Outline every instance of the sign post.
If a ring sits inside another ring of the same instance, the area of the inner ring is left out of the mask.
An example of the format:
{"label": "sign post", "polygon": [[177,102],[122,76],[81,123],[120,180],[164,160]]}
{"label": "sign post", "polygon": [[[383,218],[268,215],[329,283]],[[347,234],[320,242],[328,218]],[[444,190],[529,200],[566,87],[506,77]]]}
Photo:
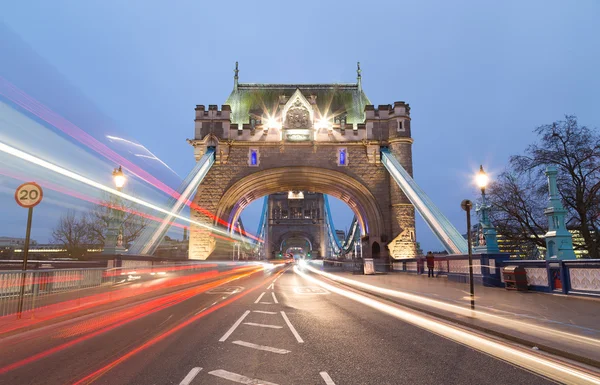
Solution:
{"label": "sign post", "polygon": [[471,221],[470,214],[472,207],[472,201],[466,199],[461,202],[461,208],[466,211],[467,229],[468,254],[469,270],[470,296],[470,301],[472,311],[475,307],[474,284],[473,279],[474,279],[473,274],[472,246],[471,225]]}
{"label": "sign post", "polygon": [[17,318],[21,319],[25,291],[28,257],[33,209],[34,207],[41,202],[43,195],[42,188],[37,184],[33,182],[27,182],[18,187],[15,193],[15,200],[21,207],[28,208],[28,214],[25,243],[23,250],[23,263],[22,270],[23,270],[21,283],[19,300]]}

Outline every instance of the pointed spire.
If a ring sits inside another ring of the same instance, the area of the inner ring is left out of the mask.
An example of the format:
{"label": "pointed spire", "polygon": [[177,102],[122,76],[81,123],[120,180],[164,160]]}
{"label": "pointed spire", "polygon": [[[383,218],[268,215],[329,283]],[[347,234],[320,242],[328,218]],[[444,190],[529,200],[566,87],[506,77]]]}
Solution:
{"label": "pointed spire", "polygon": [[357,82],[358,88],[361,92],[362,91],[361,78],[361,73],[360,62],[357,62]]}
{"label": "pointed spire", "polygon": [[234,74],[235,72],[234,81],[234,91],[237,91],[238,85],[238,75],[239,71],[238,67],[238,63],[236,60],[235,67]]}

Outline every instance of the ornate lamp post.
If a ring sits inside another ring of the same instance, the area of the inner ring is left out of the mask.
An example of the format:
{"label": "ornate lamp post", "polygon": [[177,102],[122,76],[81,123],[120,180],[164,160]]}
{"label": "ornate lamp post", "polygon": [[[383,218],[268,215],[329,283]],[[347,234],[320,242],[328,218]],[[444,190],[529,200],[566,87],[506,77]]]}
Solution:
{"label": "ornate lamp post", "polygon": [[480,170],[476,177],[476,182],[481,191],[482,197],[482,201],[476,211],[479,215],[479,221],[480,225],[476,245],[474,249],[476,253],[482,253],[486,254],[499,253],[496,231],[489,218],[489,211],[491,207],[488,204],[486,200],[485,190],[489,182],[489,177],[485,172],[482,165],[480,165]]}
{"label": "ornate lamp post", "polygon": [[[122,231],[123,211],[117,208],[121,205],[121,199],[117,196],[114,206],[110,208],[109,225],[105,239],[103,254],[113,254],[125,252],[123,245],[123,235]],[[120,192],[125,184],[126,178],[120,165],[118,169],[114,169],[112,174],[116,189]]]}

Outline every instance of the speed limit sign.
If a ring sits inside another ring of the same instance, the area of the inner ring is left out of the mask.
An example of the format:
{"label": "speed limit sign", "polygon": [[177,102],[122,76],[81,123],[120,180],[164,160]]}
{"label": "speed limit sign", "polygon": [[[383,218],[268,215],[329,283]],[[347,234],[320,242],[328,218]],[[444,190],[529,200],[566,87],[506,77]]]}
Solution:
{"label": "speed limit sign", "polygon": [[33,182],[27,182],[18,187],[15,193],[15,199],[17,203],[21,206],[25,208],[32,208],[41,202],[43,196],[43,192],[41,187],[37,184]]}

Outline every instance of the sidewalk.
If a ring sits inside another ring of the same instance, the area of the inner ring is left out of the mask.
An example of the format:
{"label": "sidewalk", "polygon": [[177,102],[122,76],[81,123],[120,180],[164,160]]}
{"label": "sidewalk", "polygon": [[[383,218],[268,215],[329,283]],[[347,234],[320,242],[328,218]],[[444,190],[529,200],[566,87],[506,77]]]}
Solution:
{"label": "sidewalk", "polygon": [[590,364],[600,367],[600,299],[535,292],[525,292],[509,291],[502,288],[475,286],[476,313],[472,314],[470,308],[469,285],[450,281],[444,276],[429,278],[425,275],[416,275],[404,273],[394,273],[370,275],[354,275],[349,272],[324,270],[336,276],[406,294],[392,295],[384,291],[364,290],[390,299],[401,304],[441,316],[452,321],[487,331],[531,346],[537,346],[552,353],[565,355],[577,360],[588,359]]}

